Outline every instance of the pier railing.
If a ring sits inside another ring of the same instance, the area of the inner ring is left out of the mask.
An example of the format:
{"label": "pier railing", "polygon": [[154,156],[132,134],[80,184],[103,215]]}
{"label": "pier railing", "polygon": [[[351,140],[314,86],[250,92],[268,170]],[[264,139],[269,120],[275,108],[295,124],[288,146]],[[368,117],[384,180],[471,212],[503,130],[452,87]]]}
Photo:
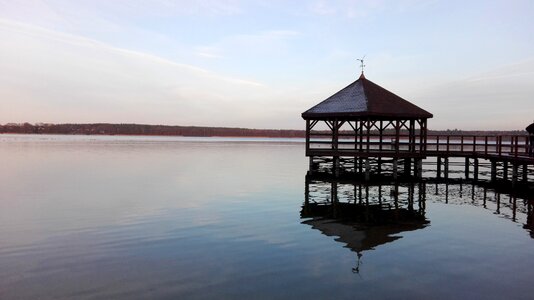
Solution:
{"label": "pier railing", "polygon": [[428,154],[437,154],[446,156],[450,155],[467,154],[491,155],[504,156],[511,156],[516,157],[529,155],[529,136],[505,136],[501,135],[495,136],[457,135],[436,135],[434,136],[427,136],[427,140],[426,149]]}
{"label": "pier railing", "polygon": [[428,135],[425,143],[421,136],[415,136],[403,135],[397,136],[393,134],[374,134],[362,136],[350,134],[339,134],[338,140],[332,140],[331,135],[322,133],[315,133],[310,136],[307,150],[319,152],[323,150],[331,153],[337,151],[344,154],[355,154],[368,152],[381,153],[388,155],[396,153],[422,153],[429,156],[458,156],[472,155],[525,157],[529,157],[529,136],[495,135],[490,136],[470,135]]}

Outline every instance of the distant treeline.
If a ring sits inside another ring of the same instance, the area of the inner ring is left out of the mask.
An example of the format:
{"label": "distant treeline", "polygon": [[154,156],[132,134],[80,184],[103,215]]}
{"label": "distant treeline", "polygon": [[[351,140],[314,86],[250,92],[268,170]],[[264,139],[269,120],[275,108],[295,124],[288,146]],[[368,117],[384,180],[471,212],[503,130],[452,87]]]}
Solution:
{"label": "distant treeline", "polygon": [[[0,133],[37,134],[67,134],[90,135],[143,135],[166,136],[188,136],[209,137],[213,136],[224,137],[248,137],[301,138],[305,137],[305,130],[299,130],[254,129],[240,128],[213,127],[185,126],[152,125],[134,124],[111,124],[105,123],[83,124],[56,124],[38,123],[34,124],[26,123],[9,123],[4,125],[0,125]],[[451,130],[429,130],[428,135],[526,135],[526,130],[502,131],[466,131],[455,129]]]}
{"label": "distant treeline", "polygon": [[25,123],[9,123],[4,125],[0,125],[0,133],[39,134],[66,134],[89,135],[143,135],[166,136],[188,136],[209,137],[213,136],[224,137],[283,137],[292,138],[305,136],[304,130],[285,130],[263,129],[232,128],[218,127],[177,126],[157,125],[129,124],[110,124],[106,123],[84,124],[47,124],[39,123],[35,124]]}

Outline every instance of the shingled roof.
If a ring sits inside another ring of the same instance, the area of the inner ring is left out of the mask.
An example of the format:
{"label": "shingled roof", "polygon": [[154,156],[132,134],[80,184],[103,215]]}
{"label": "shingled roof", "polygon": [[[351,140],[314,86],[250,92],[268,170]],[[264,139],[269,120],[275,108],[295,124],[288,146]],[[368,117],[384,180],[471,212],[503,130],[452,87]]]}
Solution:
{"label": "shingled roof", "polygon": [[377,117],[400,118],[433,118],[432,114],[368,80],[362,74],[359,79],[344,88],[325,100],[301,114],[304,119],[327,117]]}

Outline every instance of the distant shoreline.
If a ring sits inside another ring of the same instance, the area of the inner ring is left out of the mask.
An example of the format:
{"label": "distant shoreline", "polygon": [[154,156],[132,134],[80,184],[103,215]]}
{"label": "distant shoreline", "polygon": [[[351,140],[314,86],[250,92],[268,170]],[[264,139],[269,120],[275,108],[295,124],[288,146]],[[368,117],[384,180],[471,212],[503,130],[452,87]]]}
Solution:
{"label": "distant shoreline", "polygon": [[[133,124],[92,123],[86,124],[45,124],[39,123],[35,124],[25,123],[9,123],[4,125],[0,125],[0,134],[35,134],[80,135],[123,136],[172,136],[195,137],[232,137],[237,138],[241,137],[256,138],[305,138],[305,130],[275,129],[261,129],[220,127],[184,126]],[[499,130],[475,131],[452,129],[454,130],[429,130],[427,135],[525,135],[528,133],[524,130],[500,131]]]}

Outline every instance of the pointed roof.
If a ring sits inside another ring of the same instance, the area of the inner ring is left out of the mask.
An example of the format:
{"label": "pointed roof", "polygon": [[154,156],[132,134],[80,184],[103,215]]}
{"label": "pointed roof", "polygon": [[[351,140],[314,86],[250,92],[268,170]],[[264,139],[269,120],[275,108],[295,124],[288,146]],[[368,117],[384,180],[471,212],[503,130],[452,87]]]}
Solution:
{"label": "pointed roof", "polygon": [[321,117],[380,117],[403,118],[433,118],[432,114],[385,89],[374,83],[366,79],[363,72],[359,79],[344,88],[325,100],[311,108],[302,114],[302,118],[307,119]]}

